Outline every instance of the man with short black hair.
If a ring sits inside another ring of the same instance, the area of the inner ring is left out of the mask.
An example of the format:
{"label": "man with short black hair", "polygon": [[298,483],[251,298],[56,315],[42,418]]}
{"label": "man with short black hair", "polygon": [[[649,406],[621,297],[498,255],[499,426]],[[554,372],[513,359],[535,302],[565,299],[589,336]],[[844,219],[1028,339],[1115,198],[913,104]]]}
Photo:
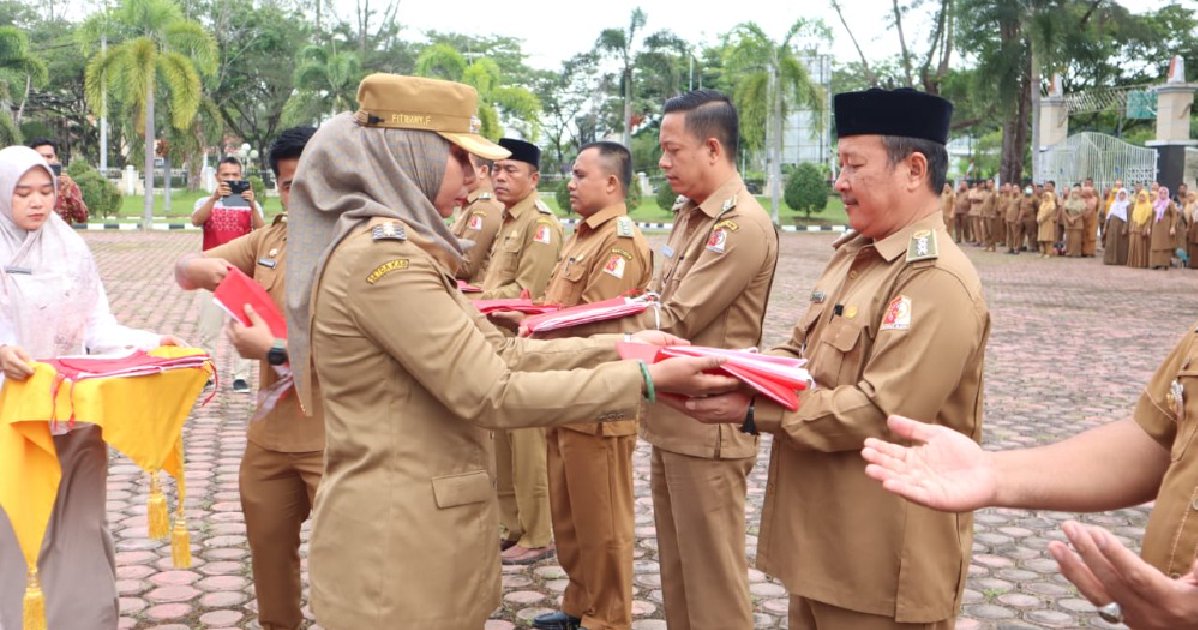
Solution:
{"label": "man with short black hair", "polygon": [[456,272],[458,278],[474,285],[482,284],[491,256],[491,249],[503,220],[504,206],[495,198],[491,179],[494,163],[490,160],[471,154],[471,162],[476,172],[467,197],[462,204],[459,216],[452,229],[454,236],[470,243],[470,248],[465,248],[464,257],[465,264]]}
{"label": "man with short black hair", "polygon": [[50,166],[57,179],[57,200],[54,210],[66,222],[73,225],[87,224],[89,216],[89,210],[83,198],[82,192],[78,185],[63,169],[58,154],[57,144],[49,138],[36,138],[30,142],[29,146],[40,154]]}
{"label": "man with short black hair", "polygon": [[[296,630],[302,622],[299,545],[301,526],[310,514],[323,467],[324,431],[322,406],[314,406],[311,416],[304,414],[290,385],[290,374],[282,369],[288,362],[285,339],[276,339],[260,316],[252,314],[253,326],[232,325],[228,336],[243,358],[259,361],[260,386],[265,395],[247,429],[247,445],[241,462],[239,489],[250,550],[260,626],[265,630]],[[185,290],[215,289],[232,265],[253,278],[268,293],[281,312],[284,307],[284,277],[287,239],[287,209],[301,154],[316,130],[313,126],[284,129],[270,149],[269,160],[284,210],[270,225],[200,254],[188,254],[176,266],[177,283]]]}
{"label": "man with short black hair", "polygon": [[790,630],[855,629],[951,630],[968,572],[973,524],[969,516],[939,513],[892,496],[866,476],[859,453],[867,437],[888,437],[887,414],[916,414],[978,440],[981,436],[983,360],[990,319],[976,271],[946,230],[938,208],[938,194],[947,170],[946,146],[952,104],[941,98],[908,89],[874,90],[836,94],[834,104],[841,170],[836,185],[857,236],[838,248],[811,293],[809,308],[795,326],[791,340],[770,353],[806,359],[814,381],[793,412],[746,391],[672,404],[708,424],[743,418],[746,432],[769,431],[774,437],[757,554],[758,568],[782,581],[790,594],[789,623]]}

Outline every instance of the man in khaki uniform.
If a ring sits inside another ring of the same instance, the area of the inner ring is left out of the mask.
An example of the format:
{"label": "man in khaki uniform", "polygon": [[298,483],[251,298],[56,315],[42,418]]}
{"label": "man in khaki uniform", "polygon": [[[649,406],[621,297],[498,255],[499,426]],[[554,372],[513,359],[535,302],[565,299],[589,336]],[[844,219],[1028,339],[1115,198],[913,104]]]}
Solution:
{"label": "man in khaki uniform", "polygon": [[969,194],[970,208],[969,213],[972,237],[970,242],[977,246],[984,246],[986,238],[986,225],[982,218],[982,205],[985,195],[985,187],[988,183],[984,180],[975,182]]}
{"label": "man in khaki uniform", "polygon": [[[563,231],[559,220],[537,196],[540,150],[535,145],[521,140],[504,138],[498,144],[511,152],[511,158],[495,161],[493,177],[495,195],[504,206],[502,224],[491,250],[491,258],[478,299],[518,298],[523,292],[535,299],[542,297],[561,250]],[[495,451],[497,470],[497,486],[504,537],[501,543],[504,563],[530,564],[553,554],[544,428],[531,428],[495,432]]]}
{"label": "man in khaki uniform", "polygon": [[970,191],[965,180],[962,180],[959,184],[959,189],[955,197],[953,221],[954,235],[954,240],[959,244],[967,243],[970,239],[971,233],[968,215],[970,208]]}
{"label": "man in khaki uniform", "polygon": [[953,431],[901,417],[891,417],[889,439],[902,440],[911,447],[868,439],[864,451],[869,475],[884,482],[886,489],[938,510],[967,512],[989,506],[1069,512],[1100,512],[1133,507],[1154,499],[1138,558],[1113,535],[1098,527],[1069,522],[1062,527],[1073,549],[1061,541],[1050,542],[1049,550],[1064,574],[1097,609],[1103,620],[1141,630],[1191,630],[1198,624],[1198,500],[1198,447],[1193,444],[1198,425],[1198,322],[1188,329],[1148,382],[1130,418],[1120,418],[1053,445],[1021,450],[985,452],[974,442]]}
{"label": "man in khaki uniform", "polygon": [[[294,194],[288,256],[288,345],[299,398],[310,406],[314,383],[319,382],[326,423],[326,465],[317,500],[309,554],[312,608],[320,626],[329,630],[480,630],[501,601],[496,505],[490,473],[490,428],[633,419],[641,402],[656,389],[696,396],[724,389],[735,381],[701,373],[719,363],[672,360],[652,365],[616,360],[615,337],[542,341],[504,337],[456,289],[455,271],[462,258],[455,238],[445,223],[471,174],[467,150],[497,159],[507,153],[476,134],[477,92],[469,86],[440,80],[373,74],[361,82],[357,114],[341,114],[322,125],[307,150]],[[661,344],[676,341],[662,332],[637,333],[637,341]],[[362,164],[370,164],[372,176],[362,177]]]}
{"label": "man in khaki uniform", "polygon": [[1021,220],[1023,224],[1022,228],[1027,244],[1021,249],[1032,253],[1038,253],[1038,214],[1040,201],[1043,190],[1040,185],[1034,185],[1032,191],[1032,196],[1028,197],[1025,189],[1025,197],[1021,202]]}
{"label": "man in khaki uniform", "polygon": [[495,197],[491,183],[491,172],[494,162],[471,155],[472,164],[475,170],[475,181],[452,231],[457,238],[470,241],[472,245],[465,253],[465,264],[457,273],[458,278],[476,286],[483,282],[491,254],[491,248],[502,224],[504,207]]}
{"label": "man in khaki uniform", "polygon": [[[662,153],[659,163],[672,189],[679,194],[673,228],[660,254],[650,290],[660,294],[661,309],[650,309],[636,317],[617,320],[615,325],[626,331],[657,327],[701,346],[741,349],[758,345],[778,253],[777,234],[766,213],[746,188],[734,165],[739,143],[737,112],[725,94],[702,89],[667,100],[660,133]],[[653,445],[650,471],[666,624],[673,630],[747,630],[754,626],[744,547],[744,505],[747,476],[756,459],[757,437],[741,434],[733,425],[703,426],[688,422],[682,414],[661,404],[648,406],[641,418],[640,436]]]}
{"label": "man in khaki uniform", "polygon": [[[241,462],[239,488],[252,560],[254,586],[258,601],[259,623],[264,630],[296,630],[303,621],[301,605],[300,527],[311,511],[323,467],[324,429],[321,406],[314,406],[312,415],[306,415],[276,369],[287,363],[285,340],[275,338],[260,317],[254,317],[255,325],[247,327],[235,323],[230,334],[241,357],[259,360],[260,391],[268,393],[268,404],[261,405],[248,424],[246,449]],[[182,257],[175,272],[180,288],[214,290],[232,265],[251,277],[266,290],[280,310],[285,306],[283,276],[286,264],[287,214],[279,214],[272,224],[202,253]],[[269,159],[275,174],[282,204],[286,211],[300,155],[316,128],[300,127],[284,130],[271,148]]]}
{"label": "man in khaki uniform", "polygon": [[[633,552],[635,543],[632,455],[637,441],[635,420],[602,423],[594,421],[564,425],[547,430],[550,501],[558,560],[569,578],[560,611],[534,618],[534,627],[546,630],[631,630]],[[652,271],[649,243],[628,216],[624,201],[632,176],[631,154],[618,143],[601,142],[584,146],[577,157],[569,185],[572,207],[583,219],[567,243],[544,296],[547,302],[570,306],[606,300],[647,288]]]}
{"label": "man in khaki uniform", "polygon": [[842,172],[836,184],[858,236],[838,248],[812,291],[810,305],[796,325],[791,340],[771,353],[807,359],[816,386],[801,393],[799,408],[795,412],[742,392],[688,401],[682,407],[705,423],[743,419],[744,432],[771,431],[774,440],[758,545],[758,568],[780,579],[790,593],[789,627],[793,630],[820,629],[952,629],[968,570],[972,530],[971,517],[939,513],[890,495],[865,475],[859,452],[866,437],[887,436],[887,414],[917,414],[979,440],[981,435],[983,360],[990,319],[978,277],[969,260],[949,236],[937,209],[937,195],[947,170],[946,144],[952,107],[946,100],[909,89],[842,93],[833,97]]}
{"label": "man in khaki uniform", "polygon": [[1006,239],[1009,254],[1019,254],[1023,238],[1023,217],[1021,208],[1025,198],[1030,202],[1031,190],[1029,186],[1024,195],[1020,195],[1018,187],[1012,186],[1010,191],[1005,209]]}

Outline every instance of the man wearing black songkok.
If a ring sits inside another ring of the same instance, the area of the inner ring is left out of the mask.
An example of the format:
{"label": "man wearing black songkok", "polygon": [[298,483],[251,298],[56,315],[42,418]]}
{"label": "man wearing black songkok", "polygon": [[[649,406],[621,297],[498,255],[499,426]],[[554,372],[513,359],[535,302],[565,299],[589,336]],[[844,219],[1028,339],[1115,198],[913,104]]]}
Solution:
{"label": "man wearing black songkok", "polygon": [[767,431],[775,434],[757,553],[758,568],[781,579],[790,594],[790,629],[952,629],[970,560],[972,517],[937,512],[896,497],[866,475],[860,452],[867,437],[886,438],[888,414],[928,418],[978,440],[981,435],[983,360],[990,319],[975,269],[948,234],[937,202],[947,171],[946,141],[953,106],[945,99],[908,89],[874,90],[837,94],[834,99],[840,171],[836,184],[857,235],[839,246],[811,294],[809,308],[797,323],[790,341],[769,353],[807,359],[815,385],[802,393],[796,412],[744,392],[688,401],[680,406],[702,422],[723,422],[744,417],[744,431]]}

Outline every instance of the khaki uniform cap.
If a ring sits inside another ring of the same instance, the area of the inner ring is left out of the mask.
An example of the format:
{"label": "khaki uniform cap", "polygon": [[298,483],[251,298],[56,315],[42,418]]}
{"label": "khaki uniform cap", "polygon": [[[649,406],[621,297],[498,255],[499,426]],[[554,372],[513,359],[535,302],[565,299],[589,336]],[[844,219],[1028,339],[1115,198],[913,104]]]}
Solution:
{"label": "khaki uniform cap", "polygon": [[450,81],[374,72],[360,82],[358,97],[360,108],[356,114],[358,122],[364,126],[425,130],[435,132],[468,152],[486,159],[496,160],[509,158],[509,151],[479,135],[481,124],[476,114],[478,105],[478,93],[473,87]]}

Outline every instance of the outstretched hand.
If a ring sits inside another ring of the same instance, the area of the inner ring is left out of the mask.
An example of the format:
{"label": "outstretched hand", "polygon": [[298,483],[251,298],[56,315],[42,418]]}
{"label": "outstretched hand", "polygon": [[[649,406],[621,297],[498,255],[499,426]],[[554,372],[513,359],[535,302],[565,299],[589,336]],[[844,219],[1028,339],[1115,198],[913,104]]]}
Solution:
{"label": "outstretched hand", "polygon": [[997,488],[997,476],[989,454],[971,438],[946,427],[919,422],[900,416],[891,415],[888,419],[888,426],[895,435],[915,445],[905,446],[873,438],[866,439],[862,454],[867,463],[865,474],[883,483],[885,489],[915,502],[941,511],[962,512],[975,510],[990,504],[994,499]]}

